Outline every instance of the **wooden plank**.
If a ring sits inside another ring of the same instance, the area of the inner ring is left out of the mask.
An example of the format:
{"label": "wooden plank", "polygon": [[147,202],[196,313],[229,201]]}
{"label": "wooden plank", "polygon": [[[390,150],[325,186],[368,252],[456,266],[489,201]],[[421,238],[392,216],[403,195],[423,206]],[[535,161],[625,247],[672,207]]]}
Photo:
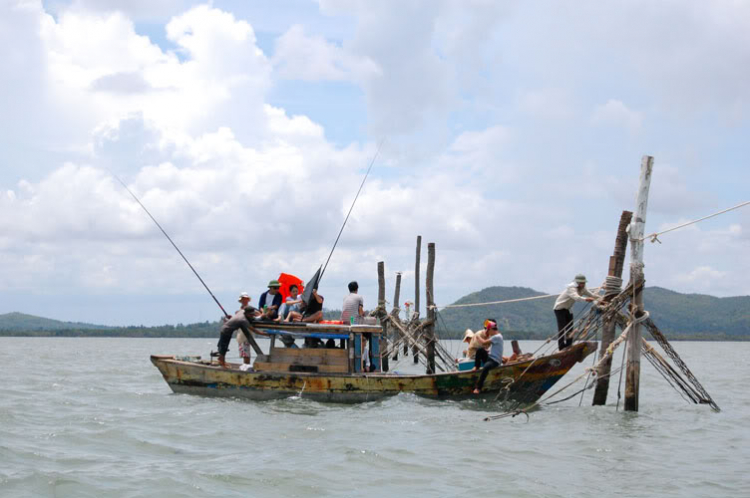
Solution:
{"label": "wooden plank", "polygon": [[316,333],[347,334],[352,331],[372,333],[382,333],[382,328],[378,325],[346,325],[319,323],[302,323],[296,322],[292,323],[282,322],[269,322],[257,321],[252,323],[253,327],[262,330],[278,330],[291,332],[302,335],[309,333]]}
{"label": "wooden plank", "polygon": [[353,345],[354,353],[354,372],[362,372],[362,338],[361,334],[354,334],[354,347]]}
{"label": "wooden plank", "polygon": [[[261,372],[290,372],[292,367],[302,367],[307,366],[293,363],[274,363],[260,362],[256,361],[253,366],[256,371]],[[311,367],[317,368],[317,373],[348,373],[348,365],[308,365]]]}
{"label": "wooden plank", "polygon": [[319,356],[347,358],[347,354],[346,350],[337,348],[336,349],[318,348],[275,348],[270,351],[270,356],[279,356],[300,357]]}
{"label": "wooden plank", "polygon": [[302,365],[348,365],[348,359],[344,358],[335,358],[315,357],[301,358],[285,357],[272,357],[266,361],[269,363],[286,363]]}
{"label": "wooden plank", "polygon": [[372,363],[376,372],[381,372],[381,364],[380,345],[381,337],[373,336],[370,341],[372,352]]}

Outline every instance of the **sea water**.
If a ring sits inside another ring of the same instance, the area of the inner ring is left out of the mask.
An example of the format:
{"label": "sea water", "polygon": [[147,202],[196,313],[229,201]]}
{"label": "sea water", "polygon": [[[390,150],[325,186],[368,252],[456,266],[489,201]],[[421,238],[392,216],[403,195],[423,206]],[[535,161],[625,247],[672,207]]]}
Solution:
{"label": "sea water", "polygon": [[[453,402],[425,400],[409,394],[358,405],[321,404],[298,396],[283,400],[260,402],[173,394],[149,359],[150,354],[207,355],[217,341],[209,339],[180,339],[0,338],[0,497],[167,497],[324,496],[351,497],[434,496],[593,497],[607,496],[750,497],[750,393],[748,389],[750,343],[673,343],[676,349],[724,411],[715,414],[708,407],[688,404],[643,360],[639,414],[616,411],[618,377],[613,378],[607,407],[590,407],[592,391],[568,401],[534,411],[529,415],[486,422],[482,419],[502,409],[492,402],[475,401]],[[583,372],[584,365],[577,365],[559,386]],[[409,357],[395,367],[404,371],[414,370]],[[520,343],[526,352],[534,350],[539,343]],[[461,349],[458,342],[449,344],[453,350]],[[233,343],[230,357],[237,356]]]}

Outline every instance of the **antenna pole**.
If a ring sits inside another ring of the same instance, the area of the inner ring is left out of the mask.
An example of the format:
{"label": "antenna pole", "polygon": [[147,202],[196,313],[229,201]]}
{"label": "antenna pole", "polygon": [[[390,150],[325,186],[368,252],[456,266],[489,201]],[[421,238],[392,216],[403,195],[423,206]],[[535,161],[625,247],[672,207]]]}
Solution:
{"label": "antenna pole", "polygon": [[110,172],[114,177],[127,191],[133,198],[143,209],[169,241],[206,289],[226,317],[232,317],[226,311],[215,296],[211,291],[195,269],[171,238],[143,204],[121,179],[111,172]]}
{"label": "antenna pole", "polygon": [[366,181],[383,144],[385,140],[383,137],[379,143],[375,153],[370,163],[366,173],[359,188],[340,230],[320,275],[320,279],[321,281],[325,271],[344,229],[359,196]]}

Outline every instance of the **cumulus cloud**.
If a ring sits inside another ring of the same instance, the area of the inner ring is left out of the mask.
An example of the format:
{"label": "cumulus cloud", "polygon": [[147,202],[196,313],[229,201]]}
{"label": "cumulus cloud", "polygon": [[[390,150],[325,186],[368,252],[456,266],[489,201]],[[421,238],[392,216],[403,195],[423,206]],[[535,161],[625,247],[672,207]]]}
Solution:
{"label": "cumulus cloud", "polygon": [[299,79],[308,81],[327,80],[345,80],[360,81],[370,77],[383,76],[376,63],[366,57],[356,57],[334,44],[327,41],[322,36],[307,36],[302,26],[294,25],[284,34],[276,40],[273,62],[279,78]]}
{"label": "cumulus cloud", "polygon": [[559,88],[544,88],[546,89],[530,90],[526,91],[521,94],[518,99],[518,105],[522,111],[544,119],[563,119],[570,118],[574,113],[574,106],[572,103],[572,99],[568,92]]}
{"label": "cumulus cloud", "polygon": [[[582,270],[595,282],[604,277],[618,211],[631,207],[641,150],[627,150],[622,160],[609,151],[591,156],[575,133],[614,127],[636,130],[646,128],[642,113],[599,93],[592,102],[573,83],[588,74],[576,67],[584,58],[562,40],[556,42],[576,56],[572,76],[547,82],[532,71],[547,74],[546,57],[560,57],[552,69],[572,60],[544,47],[550,41],[536,33],[520,36],[504,22],[511,17],[537,22],[525,3],[502,8],[494,2],[476,2],[463,9],[450,2],[338,2],[322,1],[325,14],[353,16],[358,23],[353,38],[334,42],[302,25],[289,27],[278,39],[271,59],[258,46],[251,23],[207,4],[176,13],[164,23],[169,49],[136,32],[133,15],[126,7],[93,9],[82,3],[49,16],[38,3],[13,3],[0,14],[0,54],[5,64],[0,95],[11,118],[0,124],[4,136],[40,147],[39,138],[60,144],[64,158],[50,167],[24,155],[23,173],[3,185],[0,197],[0,293],[30,295],[42,286],[51,295],[79,293],[139,296],[151,292],[181,296],[202,291],[164,238],[109,172],[116,172],[149,208],[218,293],[232,296],[287,271],[307,277],[325,260],[376,147],[367,138],[339,146],[326,139],[326,128],[312,116],[291,114],[267,96],[280,78],[345,81],[364,90],[370,129],[395,137],[384,147],[328,269],[326,290],[329,306],[336,307],[348,281],[359,279],[367,302],[373,303],[375,263],[385,259],[389,273],[406,269],[404,287],[411,285],[415,234],[438,244],[438,302],[449,302],[472,290],[491,285],[524,285],[550,292]],[[744,292],[748,285],[734,275],[746,273],[747,232],[745,218],[728,229],[685,230],[647,252],[648,283],[686,290],[703,287],[721,294]],[[653,227],[687,215],[709,198],[679,160],[661,163],[658,156],[652,187]],[[183,320],[177,307],[172,316],[152,315],[150,322]],[[532,55],[534,69],[511,55],[515,50]],[[120,324],[132,320],[125,311],[118,311]],[[516,81],[502,72],[518,68]],[[595,4],[581,7],[605,15]],[[551,30],[573,29],[553,23]]]}
{"label": "cumulus cloud", "polygon": [[610,99],[604,104],[597,107],[594,111],[591,119],[592,123],[600,125],[620,126],[626,129],[632,133],[640,130],[643,120],[643,113],[629,109],[624,103],[618,100]]}

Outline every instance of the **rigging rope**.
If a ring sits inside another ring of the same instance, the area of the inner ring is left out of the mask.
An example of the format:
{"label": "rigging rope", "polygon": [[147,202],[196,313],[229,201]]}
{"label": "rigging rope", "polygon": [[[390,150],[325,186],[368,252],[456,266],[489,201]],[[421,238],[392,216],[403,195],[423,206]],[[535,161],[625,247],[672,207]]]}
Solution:
{"label": "rigging rope", "polygon": [[[440,306],[434,305],[429,308],[439,309],[460,308],[481,306],[512,303],[536,300],[559,296],[559,294],[548,294],[546,295],[534,296],[530,297],[513,299],[498,301],[479,303],[460,304],[444,305]],[[596,291],[604,287],[596,287],[588,289],[592,291]]]}
{"label": "rigging rope", "polygon": [[658,236],[668,233],[705,220],[731,211],[745,206],[750,205],[750,201],[747,201],[730,208],[729,208],[695,220],[676,226],[660,232],[656,232],[645,236],[639,239],[634,239],[640,242],[650,239],[652,243],[657,242],[662,243],[658,238]]}
{"label": "rigging rope", "polygon": [[319,282],[325,273],[329,262],[351,214],[358,198],[362,190],[382,146],[386,138],[382,138],[378,146],[360,186],[349,210],[327,259],[319,278]]}

